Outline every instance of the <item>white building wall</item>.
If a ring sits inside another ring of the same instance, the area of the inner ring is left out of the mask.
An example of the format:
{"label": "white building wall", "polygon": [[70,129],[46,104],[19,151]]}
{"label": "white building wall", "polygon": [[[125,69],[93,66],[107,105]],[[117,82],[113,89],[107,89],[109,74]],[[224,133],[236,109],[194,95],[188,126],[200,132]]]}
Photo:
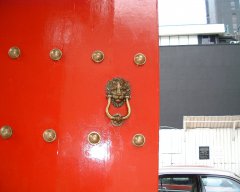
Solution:
{"label": "white building wall", "polygon": [[159,45],[161,46],[182,45],[198,45],[198,35],[219,35],[224,34],[225,30],[225,28],[224,24],[210,24],[206,25],[191,25],[171,26],[159,26]]}
{"label": "white building wall", "polygon": [[187,36],[179,36],[179,44],[182,45],[188,45],[189,43],[189,36],[185,35]]}
{"label": "white building wall", "polygon": [[167,25],[175,25],[194,24],[205,24],[207,23],[206,14],[206,7],[205,0],[170,0],[158,0],[158,12],[159,24],[160,26]]}
{"label": "white building wall", "polygon": [[188,41],[189,45],[194,45],[198,44],[198,37],[196,36],[191,35],[193,36],[188,36]]}
{"label": "white building wall", "polygon": [[159,45],[162,46],[169,46],[170,44],[170,37],[168,36],[162,36],[164,37],[160,37],[159,40]]}
{"label": "white building wall", "polygon": [[182,36],[183,35],[179,36],[161,36],[159,41],[159,45],[162,46],[166,46],[183,45],[198,45],[198,36],[196,35],[188,35]]}
{"label": "white building wall", "polygon": [[179,45],[179,37],[177,36],[170,36],[170,45]]}
{"label": "white building wall", "polygon": [[[240,175],[240,129],[235,130],[231,128],[198,128],[194,129],[190,129],[186,130],[180,129],[160,129],[160,133],[159,135],[160,139],[159,154],[159,164],[160,170],[162,166],[180,165],[201,165],[212,166],[218,168],[227,170],[232,171]],[[210,156],[210,160],[199,160],[199,146],[209,146]]]}

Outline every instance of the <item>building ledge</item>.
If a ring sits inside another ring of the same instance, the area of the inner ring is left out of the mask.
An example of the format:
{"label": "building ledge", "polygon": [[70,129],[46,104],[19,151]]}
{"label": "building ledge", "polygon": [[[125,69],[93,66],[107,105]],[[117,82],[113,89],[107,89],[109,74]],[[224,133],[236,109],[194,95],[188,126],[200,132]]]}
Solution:
{"label": "building ledge", "polygon": [[199,25],[188,25],[170,26],[159,26],[159,36],[170,36],[187,35],[193,35],[212,34],[216,34],[223,35],[225,32],[225,28],[224,24],[203,24]]}

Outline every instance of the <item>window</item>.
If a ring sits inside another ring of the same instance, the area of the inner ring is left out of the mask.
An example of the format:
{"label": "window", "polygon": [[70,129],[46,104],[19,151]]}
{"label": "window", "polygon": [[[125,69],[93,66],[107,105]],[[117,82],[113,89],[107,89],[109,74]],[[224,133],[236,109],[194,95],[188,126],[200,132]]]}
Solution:
{"label": "window", "polygon": [[239,30],[237,28],[237,17],[236,13],[233,13],[232,16],[233,30],[235,31]]}
{"label": "window", "polygon": [[215,35],[200,35],[198,36],[199,42],[199,44],[216,44],[217,42],[217,36]]}
{"label": "window", "polygon": [[206,176],[202,176],[201,178],[203,185],[204,188],[206,192],[240,192],[240,184],[235,181],[231,179],[222,177]]}
{"label": "window", "polygon": [[234,10],[236,9],[235,1],[233,0],[230,2],[231,9]]}
{"label": "window", "polygon": [[197,192],[197,181],[196,177],[192,176],[180,175],[166,175],[161,177],[160,176],[159,182],[159,186],[160,192],[176,192],[174,191],[183,192]]}

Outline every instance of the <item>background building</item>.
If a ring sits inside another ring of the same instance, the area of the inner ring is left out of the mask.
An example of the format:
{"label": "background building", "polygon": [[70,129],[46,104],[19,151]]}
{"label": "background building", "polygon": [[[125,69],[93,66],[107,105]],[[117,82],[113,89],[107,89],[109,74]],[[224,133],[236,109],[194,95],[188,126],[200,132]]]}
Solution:
{"label": "background building", "polygon": [[[167,3],[169,7],[161,7],[161,2],[159,9],[163,8],[168,11],[167,16],[171,17],[171,15],[175,10],[178,14],[174,21],[159,14],[165,18],[160,18],[159,29],[159,37],[161,68],[161,103],[160,107],[161,115],[161,128],[159,131],[159,167],[177,165],[204,165],[229,170],[239,174],[240,166],[240,114],[240,81],[239,74],[240,68],[239,55],[240,51],[239,38],[239,0],[184,0],[180,3],[173,0]],[[177,19],[186,18],[180,14],[187,16],[186,20],[182,21]],[[167,20],[171,21],[167,26]],[[173,8],[177,4],[177,9]]]}
{"label": "background building", "polygon": [[239,0],[206,0],[206,7],[207,19],[207,23],[212,24],[217,24],[222,23],[225,25],[226,29],[226,34],[229,35],[236,36],[237,39],[238,37],[240,22],[240,13]]}
{"label": "background building", "polygon": [[159,0],[159,33],[160,37],[159,44],[160,46],[175,45],[187,45],[210,44],[240,44],[240,15],[239,0],[185,0],[181,1],[173,0],[174,1]]}
{"label": "background building", "polygon": [[[186,0],[182,1],[174,0],[170,2],[166,0],[159,0],[159,38],[161,66],[161,128],[167,128],[171,127],[178,128],[183,128],[183,116],[215,116],[236,115],[240,114],[240,80],[239,76],[240,66],[239,57],[240,47],[237,40],[234,40],[230,33],[238,26],[239,19],[234,19],[235,15],[239,16],[239,1],[235,0]],[[175,22],[172,16],[173,11],[177,11],[179,15],[175,16]],[[231,26],[226,34],[226,25]],[[187,15],[186,20],[181,20],[186,17],[182,15]],[[163,13],[167,14],[164,18]],[[169,20],[169,25],[166,24]],[[187,18],[192,17],[192,19]]]}
{"label": "background building", "polygon": [[164,128],[172,127],[179,128],[183,128],[183,116],[215,116],[236,115],[240,114],[240,79],[239,75],[240,67],[239,57],[240,49],[240,45],[225,44],[211,45],[167,46],[162,46],[160,49],[161,67],[161,127]]}

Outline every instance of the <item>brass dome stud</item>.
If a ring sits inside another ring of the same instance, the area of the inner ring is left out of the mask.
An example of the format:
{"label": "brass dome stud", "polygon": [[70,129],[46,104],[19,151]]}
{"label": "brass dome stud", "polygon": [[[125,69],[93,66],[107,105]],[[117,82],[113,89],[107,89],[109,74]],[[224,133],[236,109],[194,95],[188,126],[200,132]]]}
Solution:
{"label": "brass dome stud", "polygon": [[13,47],[11,47],[8,52],[9,57],[13,59],[18,59],[16,58],[20,57],[21,52],[19,48],[15,46]]}
{"label": "brass dome stud", "polygon": [[101,137],[99,133],[95,132],[92,132],[88,134],[88,142],[93,145],[99,144],[101,140]]}
{"label": "brass dome stud", "polygon": [[134,57],[134,61],[136,65],[140,66],[145,64],[146,62],[146,56],[145,55],[141,53],[137,53]]}
{"label": "brass dome stud", "polygon": [[92,55],[92,60],[97,63],[99,63],[103,61],[104,59],[104,53],[102,51],[98,50],[97,50],[93,52]]}
{"label": "brass dome stud", "polygon": [[9,139],[12,135],[13,131],[12,133],[12,128],[10,126],[6,125],[4,126],[2,126],[0,130],[0,134],[3,139]]}
{"label": "brass dome stud", "polygon": [[56,140],[56,134],[55,130],[51,129],[48,129],[43,132],[43,137],[44,141],[48,142],[48,143],[52,142]]}
{"label": "brass dome stud", "polygon": [[144,145],[145,143],[145,136],[141,134],[135,134],[132,140],[133,145],[137,147],[140,147]]}
{"label": "brass dome stud", "polygon": [[55,48],[51,50],[49,54],[50,58],[55,61],[57,61],[61,59],[62,55],[62,51],[59,49]]}

